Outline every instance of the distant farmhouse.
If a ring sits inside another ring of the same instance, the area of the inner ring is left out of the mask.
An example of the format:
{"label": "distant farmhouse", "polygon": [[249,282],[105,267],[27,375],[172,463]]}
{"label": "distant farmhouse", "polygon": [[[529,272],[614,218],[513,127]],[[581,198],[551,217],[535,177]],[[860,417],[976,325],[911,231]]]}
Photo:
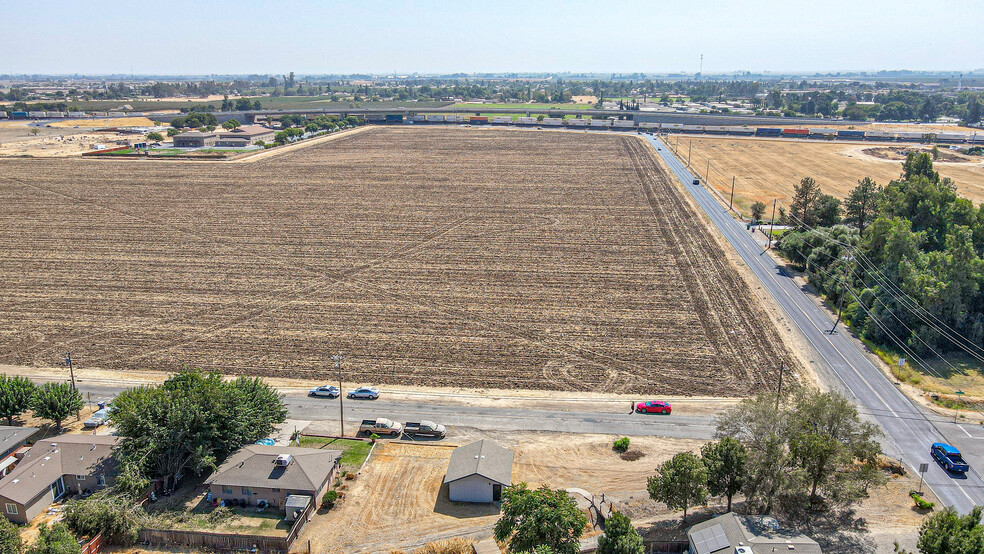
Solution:
{"label": "distant farmhouse", "polygon": [[224,147],[243,147],[253,145],[256,141],[270,142],[274,140],[275,130],[258,125],[248,125],[229,131],[219,133],[216,145]]}
{"label": "distant farmhouse", "polygon": [[3,514],[14,523],[27,524],[52,503],[69,491],[79,493],[101,489],[112,484],[116,473],[117,464],[111,452],[121,439],[115,436],[66,434],[53,438],[39,441],[25,453],[14,469],[0,481],[0,503],[3,507]]}
{"label": "distant farmhouse", "polygon": [[215,145],[218,139],[216,133],[206,133],[198,131],[191,131],[189,132],[180,134],[173,136],[174,146],[177,148],[197,148]]}

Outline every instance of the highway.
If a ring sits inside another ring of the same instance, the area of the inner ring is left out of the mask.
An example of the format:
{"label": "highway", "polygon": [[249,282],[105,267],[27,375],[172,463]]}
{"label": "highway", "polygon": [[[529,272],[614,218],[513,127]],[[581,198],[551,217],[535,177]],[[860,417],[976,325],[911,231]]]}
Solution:
{"label": "highway", "polygon": [[[454,440],[455,427],[468,427],[486,431],[544,431],[681,438],[712,440],[715,428],[712,415],[680,415],[630,414],[628,402],[571,402],[569,408],[560,409],[467,405],[467,395],[448,396],[422,395],[414,397],[398,393],[389,396],[384,389],[378,400],[344,400],[346,433],[350,435],[362,420],[385,417],[402,422],[429,419],[449,426],[448,438]],[[339,400],[307,396],[306,392],[295,389],[282,389],[291,419],[319,422],[314,426],[320,431],[338,432]],[[87,379],[78,379],[78,387],[84,398],[93,402],[108,402],[122,391],[142,383]],[[61,377],[46,378],[40,375],[31,375],[34,382],[62,381]]]}
{"label": "highway", "polygon": [[930,445],[935,442],[949,442],[927,415],[886,378],[863,351],[863,345],[846,330],[831,335],[826,332],[833,327],[833,318],[767,255],[741,222],[734,220],[706,187],[691,185],[694,177],[665,144],[654,136],[646,135],[667,165],[734,248],[814,349],[820,376],[831,387],[840,390],[856,401],[861,412],[878,424],[887,435],[882,445],[886,455],[901,459],[915,475],[921,463],[929,463],[926,482],[943,503],[965,513],[976,505],[984,505],[984,483],[974,467],[964,476],[950,476],[929,455]]}

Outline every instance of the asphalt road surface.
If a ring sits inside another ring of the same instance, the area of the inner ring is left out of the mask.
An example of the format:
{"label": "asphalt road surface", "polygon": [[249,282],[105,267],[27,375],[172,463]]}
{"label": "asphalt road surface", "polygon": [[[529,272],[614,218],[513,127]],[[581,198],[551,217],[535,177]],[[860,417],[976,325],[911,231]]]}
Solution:
{"label": "asphalt road surface", "polygon": [[984,483],[973,464],[970,472],[963,476],[949,475],[929,455],[930,445],[935,442],[948,442],[935,419],[905,396],[872,362],[863,351],[863,346],[845,328],[834,334],[827,334],[834,322],[828,312],[817,305],[812,297],[781,269],[746,230],[744,224],[732,218],[709,190],[699,185],[691,185],[694,177],[685,166],[659,138],[646,135],[671,170],[675,174],[761,282],[764,288],[773,296],[815,351],[819,374],[829,385],[842,391],[855,400],[861,412],[880,425],[887,435],[883,445],[886,454],[901,459],[915,473],[921,463],[929,463],[926,482],[943,503],[965,513],[976,505],[984,505]]}
{"label": "asphalt road surface", "polygon": [[[470,406],[449,400],[443,401],[439,398],[387,400],[385,389],[378,400],[344,400],[346,434],[351,435],[362,420],[386,417],[399,422],[427,420],[435,421],[449,427],[449,437],[453,438],[455,426],[474,428],[489,431],[548,431],[580,433],[617,434],[635,436],[657,436],[673,438],[712,439],[715,427],[712,416],[630,414],[627,401],[624,412],[594,412],[573,410]],[[336,423],[339,416],[339,400],[308,396],[303,391],[282,391],[292,419]],[[135,385],[123,383],[95,380],[80,380],[77,385],[84,397],[95,403],[109,401],[121,391]],[[47,380],[42,378],[33,378],[39,383]],[[327,426],[323,423],[316,426],[323,429]]]}

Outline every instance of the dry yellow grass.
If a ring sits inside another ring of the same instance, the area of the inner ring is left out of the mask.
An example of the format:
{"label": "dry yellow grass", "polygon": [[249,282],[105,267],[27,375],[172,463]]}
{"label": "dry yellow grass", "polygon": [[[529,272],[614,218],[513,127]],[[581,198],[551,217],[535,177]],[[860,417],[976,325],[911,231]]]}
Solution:
{"label": "dry yellow grass", "polygon": [[63,127],[96,127],[100,128],[105,127],[145,127],[154,126],[155,122],[147,117],[124,117],[122,118],[100,119],[73,119],[58,121],[48,124],[49,126],[58,128]]}
{"label": "dry yellow grass", "polygon": [[[794,186],[804,177],[814,177],[825,192],[843,198],[856,186],[859,179],[869,177],[884,185],[901,174],[901,163],[897,161],[880,159],[862,152],[869,148],[890,146],[882,143],[856,144],[805,141],[673,136],[668,140],[675,145],[685,161],[692,143],[691,162],[694,169],[703,174],[710,159],[710,184],[727,198],[730,193],[732,176],[736,176],[735,203],[746,215],[751,202],[762,201],[770,204],[775,197],[787,205],[791,198]],[[935,166],[942,176],[951,178],[956,182],[959,194],[978,203],[984,201],[984,166],[981,162],[965,163],[951,163],[939,162]]]}

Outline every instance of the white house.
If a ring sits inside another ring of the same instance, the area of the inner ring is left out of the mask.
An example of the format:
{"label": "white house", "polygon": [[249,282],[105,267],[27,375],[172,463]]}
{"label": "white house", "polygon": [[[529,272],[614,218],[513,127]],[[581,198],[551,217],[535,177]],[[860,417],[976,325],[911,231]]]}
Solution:
{"label": "white house", "polygon": [[514,453],[490,440],[484,439],[455,449],[451,457],[444,481],[449,486],[449,497],[451,501],[481,503],[487,503],[500,500],[502,487],[510,485]]}

